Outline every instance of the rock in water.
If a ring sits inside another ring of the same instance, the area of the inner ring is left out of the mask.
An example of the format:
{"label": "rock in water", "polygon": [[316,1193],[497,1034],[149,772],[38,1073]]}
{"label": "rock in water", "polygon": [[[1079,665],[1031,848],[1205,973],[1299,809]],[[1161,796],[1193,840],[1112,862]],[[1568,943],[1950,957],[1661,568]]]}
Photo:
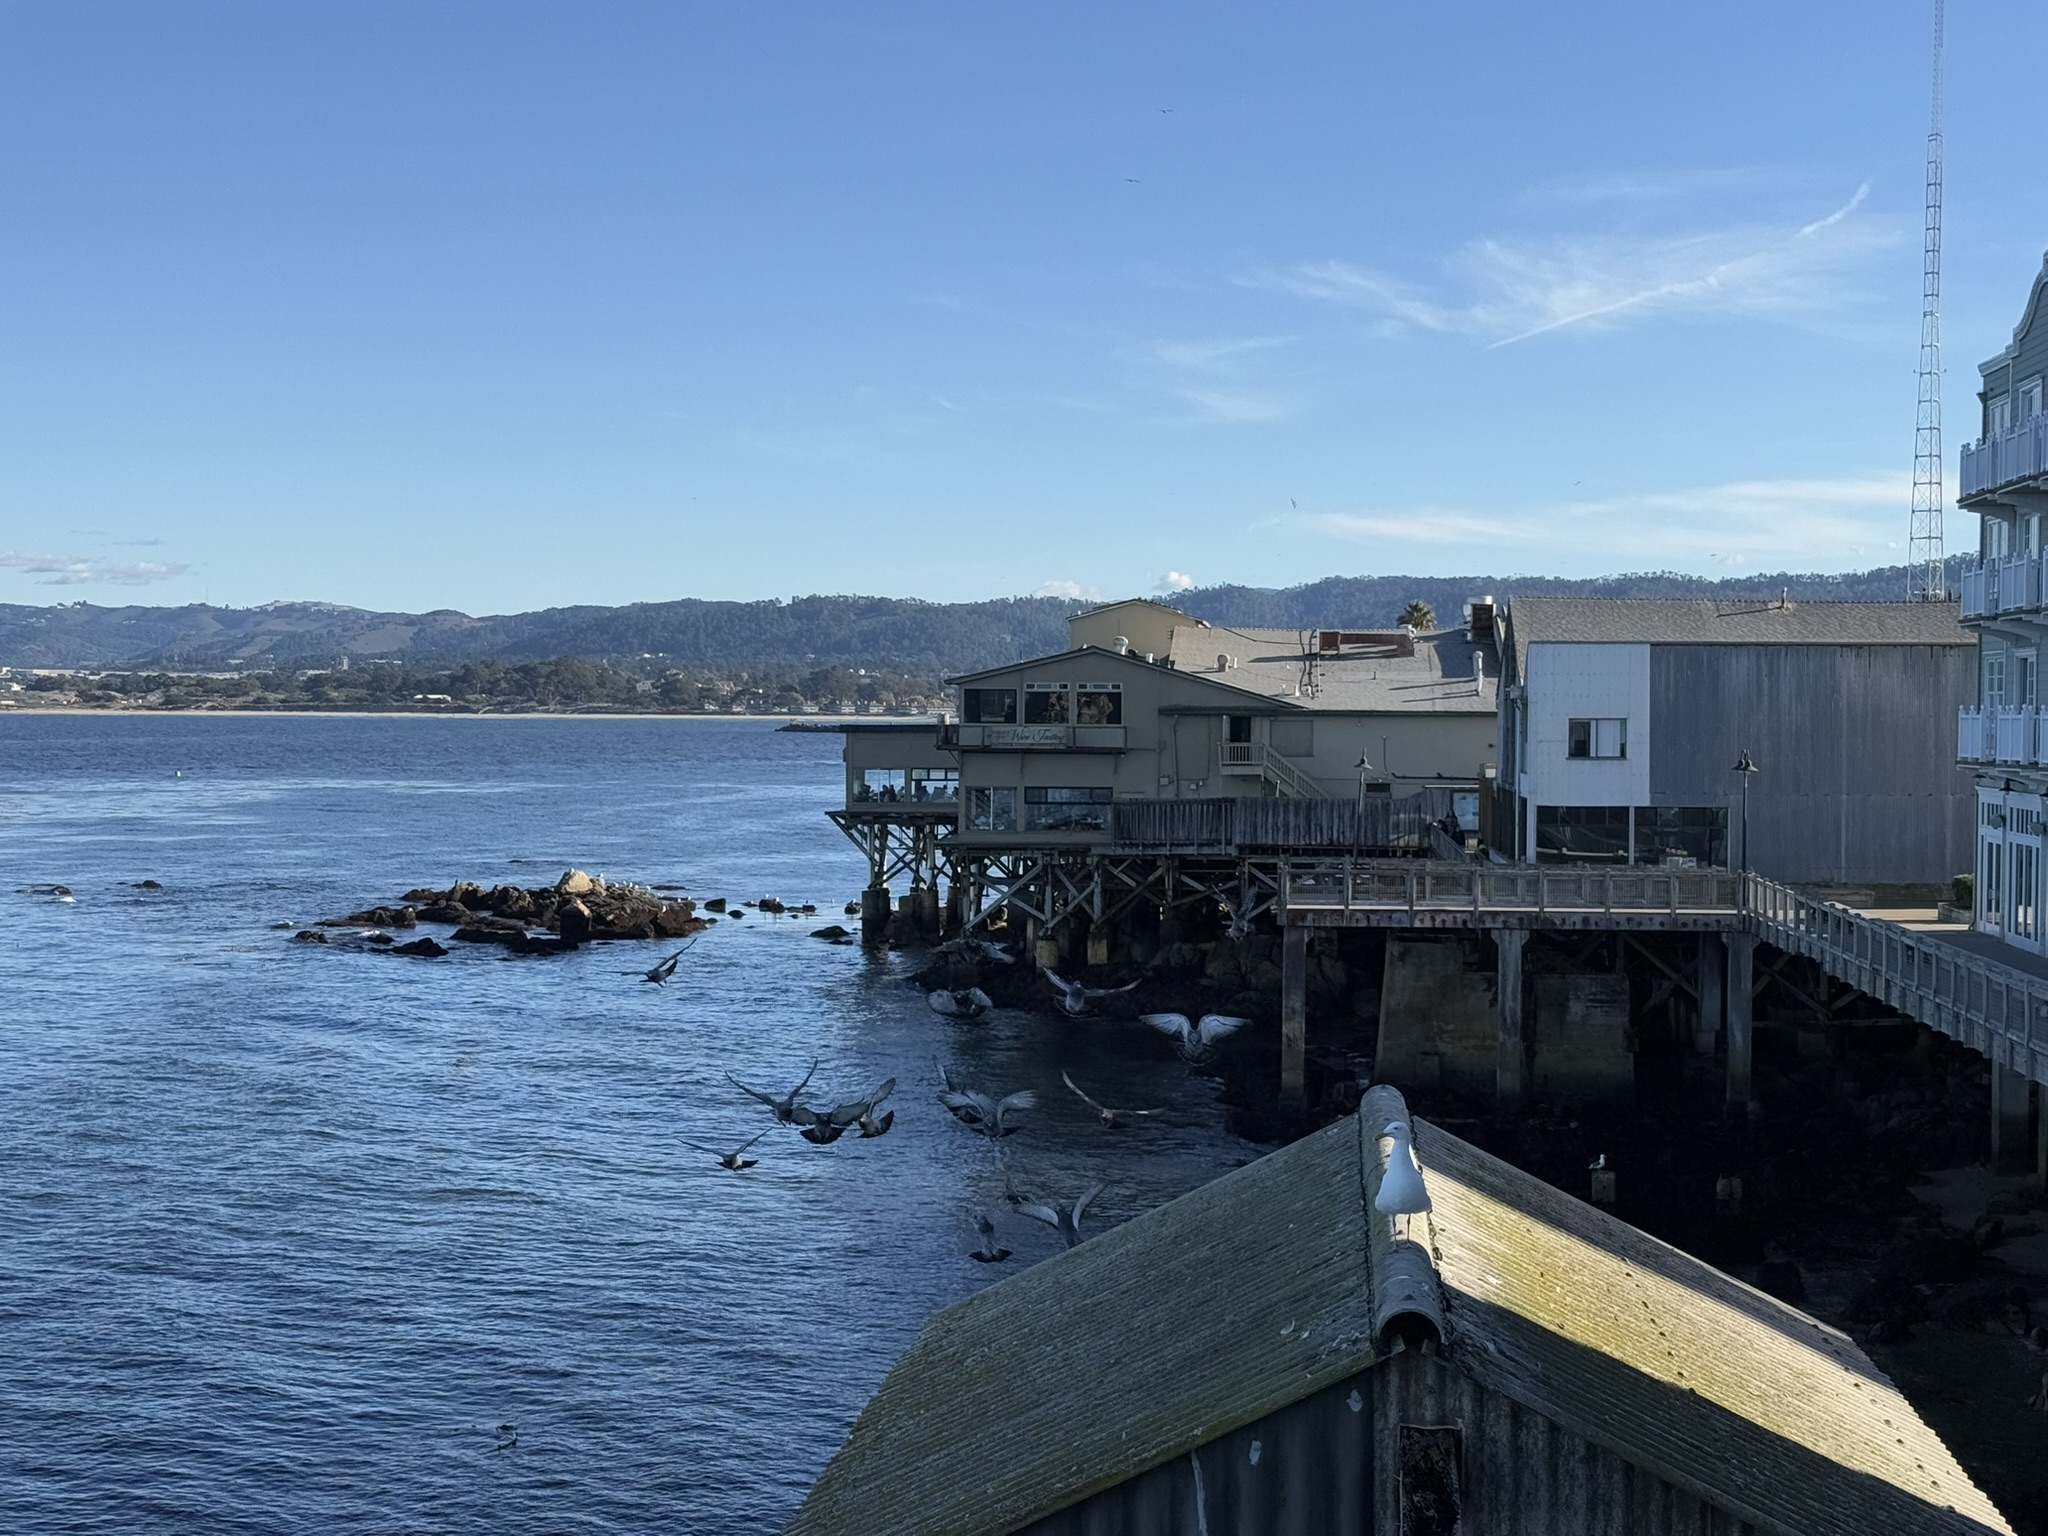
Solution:
{"label": "rock in water", "polygon": [[431,937],[424,937],[406,944],[395,946],[391,953],[420,957],[435,958],[447,955],[450,951]]}
{"label": "rock in water", "polygon": [[395,908],[383,906],[373,907],[338,918],[319,920],[322,927],[357,927],[410,929],[416,926],[417,914],[414,908],[409,905]]}
{"label": "rock in water", "polygon": [[572,868],[564,873],[556,883],[555,889],[559,894],[578,897],[591,894],[596,887],[596,883],[591,876],[580,870]]}
{"label": "rock in water", "polygon": [[294,936],[294,941],[300,943],[325,944],[329,942],[326,934],[315,929],[308,929],[297,932]]}
{"label": "rock in water", "polygon": [[569,900],[556,909],[557,929],[562,940],[569,943],[582,943],[590,937],[592,929],[592,913],[580,900]]}

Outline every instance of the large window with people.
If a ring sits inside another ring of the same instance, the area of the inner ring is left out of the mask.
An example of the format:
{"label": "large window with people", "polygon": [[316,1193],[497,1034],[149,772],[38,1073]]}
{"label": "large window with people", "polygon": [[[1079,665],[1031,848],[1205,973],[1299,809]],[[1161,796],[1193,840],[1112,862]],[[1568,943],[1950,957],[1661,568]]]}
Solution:
{"label": "large window with people", "polygon": [[946,805],[958,802],[959,770],[951,768],[869,768],[863,770],[854,790],[856,804]]}
{"label": "large window with people", "polygon": [[1067,685],[1063,683],[1026,683],[1024,694],[1024,723],[1040,725],[1071,724],[1070,695]]}
{"label": "large window with people", "polygon": [[1028,831],[1078,831],[1099,832],[1108,831],[1114,790],[1106,787],[1029,787],[1024,790],[1024,828]]}
{"label": "large window with people", "polygon": [[1123,723],[1123,698],[1121,685],[1113,683],[1083,683],[1078,686],[1074,713],[1076,723],[1082,725],[1119,725]]}

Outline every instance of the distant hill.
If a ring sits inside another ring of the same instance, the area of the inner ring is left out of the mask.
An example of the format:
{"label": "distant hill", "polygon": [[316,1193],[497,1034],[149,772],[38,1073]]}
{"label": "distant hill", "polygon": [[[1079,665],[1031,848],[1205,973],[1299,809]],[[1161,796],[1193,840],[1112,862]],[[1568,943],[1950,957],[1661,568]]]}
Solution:
{"label": "distant hill", "polygon": [[[690,599],[615,607],[584,606],[481,618],[445,609],[422,614],[377,612],[318,602],[273,603],[258,608],[0,605],[0,665],[35,668],[204,670],[229,665],[319,667],[345,656],[401,658],[418,664],[567,657],[731,671],[841,666],[936,677],[1063,649],[1066,617],[1080,605],[1057,598],[1020,598],[949,604],[883,597],[817,596],[788,601],[724,602]],[[1471,596],[1740,597],[1789,595],[1804,600],[1884,600],[1904,597],[1905,569],[1896,566],[1843,575],[1777,573],[1715,581],[1669,573],[1628,574],[1582,580],[1480,575],[1463,577],[1335,576],[1284,590],[1222,585],[1174,595],[1167,601],[1213,623],[1271,627],[1388,625],[1409,601],[1421,600],[1448,626]]]}

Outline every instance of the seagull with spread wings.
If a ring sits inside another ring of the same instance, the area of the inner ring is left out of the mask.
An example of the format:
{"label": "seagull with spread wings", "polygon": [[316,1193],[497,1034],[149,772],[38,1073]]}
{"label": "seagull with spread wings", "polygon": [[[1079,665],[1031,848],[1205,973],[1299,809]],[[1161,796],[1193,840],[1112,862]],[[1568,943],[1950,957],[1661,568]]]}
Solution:
{"label": "seagull with spread wings", "polygon": [[1109,988],[1096,988],[1077,981],[1070,981],[1049,970],[1043,974],[1058,993],[1057,1002],[1059,1007],[1071,1016],[1080,1017],[1089,1013],[1095,1000],[1132,991],[1141,983],[1135,980],[1121,987]]}
{"label": "seagull with spread wings", "polygon": [[1183,1058],[1192,1062],[1205,1060],[1211,1055],[1217,1042],[1251,1022],[1245,1018],[1212,1014],[1203,1015],[1198,1021],[1192,1021],[1184,1014],[1170,1012],[1140,1015],[1140,1021],[1177,1038]]}

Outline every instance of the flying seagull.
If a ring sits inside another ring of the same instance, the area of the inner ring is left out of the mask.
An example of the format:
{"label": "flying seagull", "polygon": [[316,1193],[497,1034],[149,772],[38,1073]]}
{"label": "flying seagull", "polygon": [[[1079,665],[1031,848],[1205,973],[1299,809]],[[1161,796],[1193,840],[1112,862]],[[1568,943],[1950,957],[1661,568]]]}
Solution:
{"label": "flying seagull", "polygon": [[938,1096],[939,1102],[964,1124],[995,1141],[1015,1133],[1018,1127],[1008,1122],[1015,1113],[1036,1107],[1036,1096],[1031,1090],[1020,1090],[999,1098],[980,1092],[957,1087],[941,1063],[940,1071],[944,1089]]}
{"label": "flying seagull", "polygon": [[643,973],[643,981],[663,986],[674,974],[681,956],[697,942],[693,938],[690,943],[668,956],[653,967]]}
{"label": "flying seagull", "polygon": [[1080,1225],[1087,1207],[1106,1186],[1099,1181],[1090,1186],[1069,1204],[1020,1203],[1017,1208],[1020,1214],[1055,1228],[1070,1248],[1077,1246],[1081,1240]]}
{"label": "flying seagull", "polygon": [[1044,973],[1058,993],[1057,1003],[1069,1016],[1080,1017],[1091,1011],[1091,1005],[1095,1000],[1132,991],[1141,983],[1135,980],[1123,986],[1114,988],[1094,988],[1080,982],[1068,980],[1049,970]]}
{"label": "flying seagull", "polygon": [[928,995],[928,1003],[932,1010],[942,1016],[962,1020],[972,1020],[980,1017],[993,1007],[992,999],[978,986],[955,990],[935,990]]}
{"label": "flying seagull", "polygon": [[1124,1109],[1108,1107],[1095,1100],[1075,1083],[1066,1070],[1062,1068],[1061,1075],[1066,1085],[1094,1111],[1104,1127],[1112,1129],[1120,1128],[1129,1123],[1131,1117],[1147,1116],[1159,1113],[1158,1109]]}
{"label": "flying seagull", "polygon": [[1181,1056],[1191,1062],[1204,1060],[1211,1054],[1218,1041],[1248,1024],[1249,1020],[1239,1017],[1208,1014],[1193,1022],[1181,1013],[1141,1014],[1141,1021],[1163,1032],[1178,1037]]}
{"label": "flying seagull", "polygon": [[1388,1215],[1411,1215],[1431,1211],[1432,1204],[1412,1148],[1410,1124],[1403,1120],[1395,1120],[1387,1125],[1382,1133],[1392,1141],[1387,1164],[1374,1204],[1375,1210]]}
{"label": "flying seagull", "polygon": [[806,1125],[811,1112],[798,1105],[796,1099],[814,1075],[819,1062],[814,1058],[809,1071],[801,1081],[780,1099],[740,1082],[728,1072],[728,1081],[745,1093],[769,1107],[778,1123],[789,1125]]}
{"label": "flying seagull", "polygon": [[1012,1249],[996,1245],[994,1224],[985,1212],[976,1215],[975,1225],[981,1240],[980,1244],[969,1256],[981,1263],[1000,1263],[1011,1255]]}

